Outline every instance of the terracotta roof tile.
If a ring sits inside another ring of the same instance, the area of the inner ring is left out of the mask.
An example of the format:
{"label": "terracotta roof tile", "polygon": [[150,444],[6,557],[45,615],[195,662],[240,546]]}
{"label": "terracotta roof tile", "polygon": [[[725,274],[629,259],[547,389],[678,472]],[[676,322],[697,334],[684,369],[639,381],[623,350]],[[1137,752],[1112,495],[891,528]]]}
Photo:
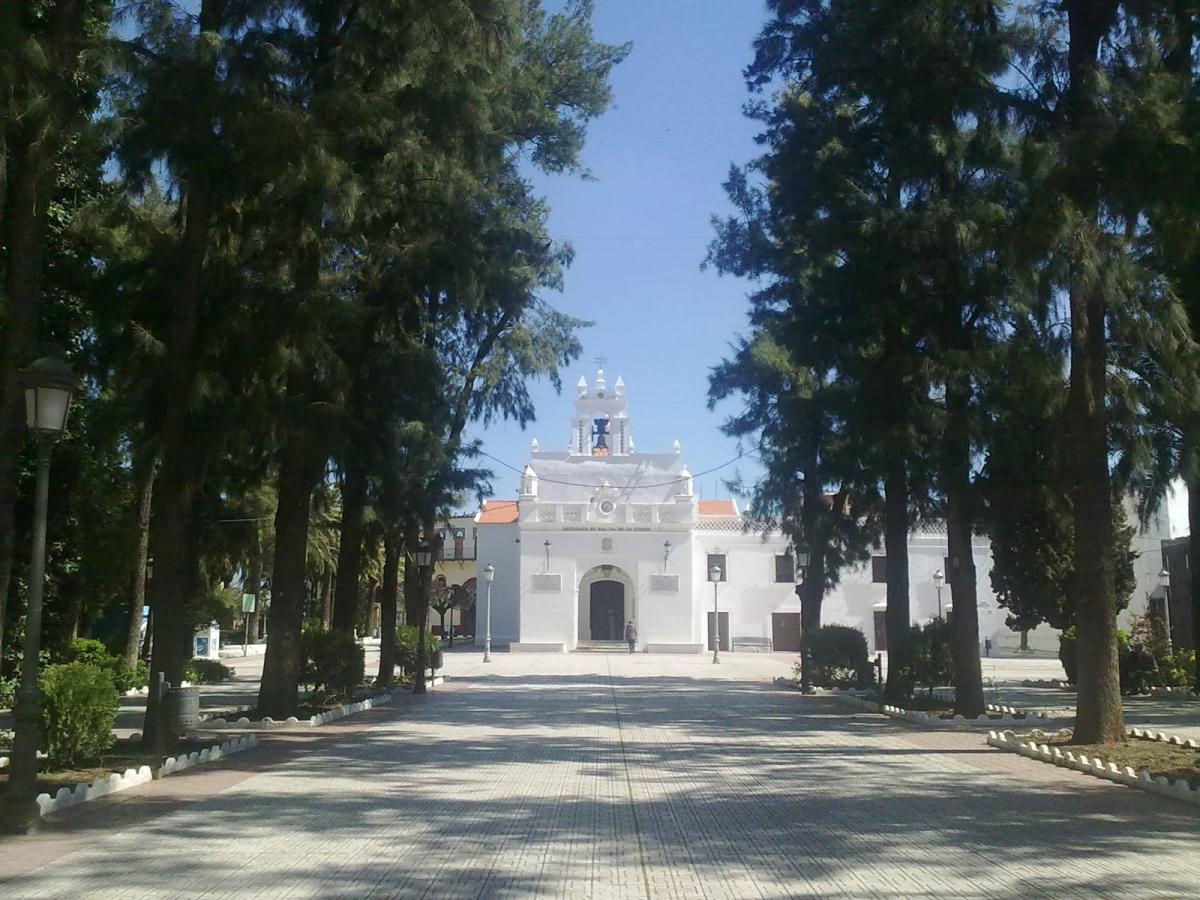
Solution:
{"label": "terracotta roof tile", "polygon": [[698,500],[698,513],[703,516],[736,516],[738,513],[735,502],[731,499],[718,499],[714,500]]}
{"label": "terracotta roof tile", "polygon": [[510,524],[518,521],[518,500],[486,500],[476,517],[475,521],[480,524]]}

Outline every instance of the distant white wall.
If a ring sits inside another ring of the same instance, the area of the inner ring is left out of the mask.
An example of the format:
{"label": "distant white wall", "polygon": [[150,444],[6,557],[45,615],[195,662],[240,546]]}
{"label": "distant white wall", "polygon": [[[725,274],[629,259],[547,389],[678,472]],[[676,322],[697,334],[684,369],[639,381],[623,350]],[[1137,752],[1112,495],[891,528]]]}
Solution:
{"label": "distant white wall", "polygon": [[516,523],[500,525],[478,525],[477,591],[475,641],[482,644],[485,634],[486,585],[483,578],[483,569],[490,563],[497,570],[492,586],[491,609],[491,626],[493,643],[505,643],[517,640],[519,632],[520,556],[519,532]]}

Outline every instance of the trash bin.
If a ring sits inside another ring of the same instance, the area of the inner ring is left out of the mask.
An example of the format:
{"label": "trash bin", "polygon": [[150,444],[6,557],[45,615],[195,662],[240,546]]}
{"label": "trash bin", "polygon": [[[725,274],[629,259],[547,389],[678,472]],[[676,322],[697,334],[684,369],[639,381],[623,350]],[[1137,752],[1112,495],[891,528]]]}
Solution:
{"label": "trash bin", "polygon": [[168,689],[163,699],[163,722],[165,734],[172,737],[182,736],[186,731],[198,727],[200,720],[199,688],[195,686],[189,687],[173,687]]}
{"label": "trash bin", "polygon": [[431,668],[436,671],[443,667],[443,651],[440,649],[435,649],[431,655]]}

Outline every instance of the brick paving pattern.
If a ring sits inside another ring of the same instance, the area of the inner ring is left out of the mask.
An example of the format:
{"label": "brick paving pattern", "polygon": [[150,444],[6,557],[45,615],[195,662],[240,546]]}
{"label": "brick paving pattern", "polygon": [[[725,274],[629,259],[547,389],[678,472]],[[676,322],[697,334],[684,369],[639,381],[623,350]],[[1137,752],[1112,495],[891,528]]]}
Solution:
{"label": "brick paving pattern", "polygon": [[[379,714],[377,726],[313,745],[310,752],[249,777],[204,800],[111,832],[35,871],[0,883],[2,897],[548,897],[1179,897],[1200,894],[1195,873],[1200,826],[1194,808],[990,750],[977,735],[919,731],[818,698],[773,688],[768,680],[788,667],[780,656],[729,655],[716,667],[703,657],[496,655],[490,666],[458,653],[448,659],[453,680],[424,701]],[[19,843],[0,842],[0,854],[19,851]]]}

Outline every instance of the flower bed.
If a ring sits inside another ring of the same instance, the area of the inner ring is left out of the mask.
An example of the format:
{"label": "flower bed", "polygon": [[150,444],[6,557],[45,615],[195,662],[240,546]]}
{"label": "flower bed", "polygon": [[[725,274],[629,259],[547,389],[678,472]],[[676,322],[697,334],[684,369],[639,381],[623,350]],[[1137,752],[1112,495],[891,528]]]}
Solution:
{"label": "flower bed", "polygon": [[[986,742],[996,748],[1142,790],[1200,805],[1200,791],[1193,787],[1192,781],[1200,785],[1200,754],[1194,750],[1165,747],[1161,749],[1188,755],[1190,765],[1181,768],[1181,760],[1160,756],[1161,763],[1140,768],[1119,763],[1133,761],[1120,745],[1077,746],[1073,750],[1038,741],[1036,731],[1026,741],[1010,731],[1001,732],[991,731]],[[1155,774],[1150,769],[1167,768],[1171,773],[1182,776],[1173,778],[1166,774]],[[1189,777],[1189,770],[1195,773]]]}

